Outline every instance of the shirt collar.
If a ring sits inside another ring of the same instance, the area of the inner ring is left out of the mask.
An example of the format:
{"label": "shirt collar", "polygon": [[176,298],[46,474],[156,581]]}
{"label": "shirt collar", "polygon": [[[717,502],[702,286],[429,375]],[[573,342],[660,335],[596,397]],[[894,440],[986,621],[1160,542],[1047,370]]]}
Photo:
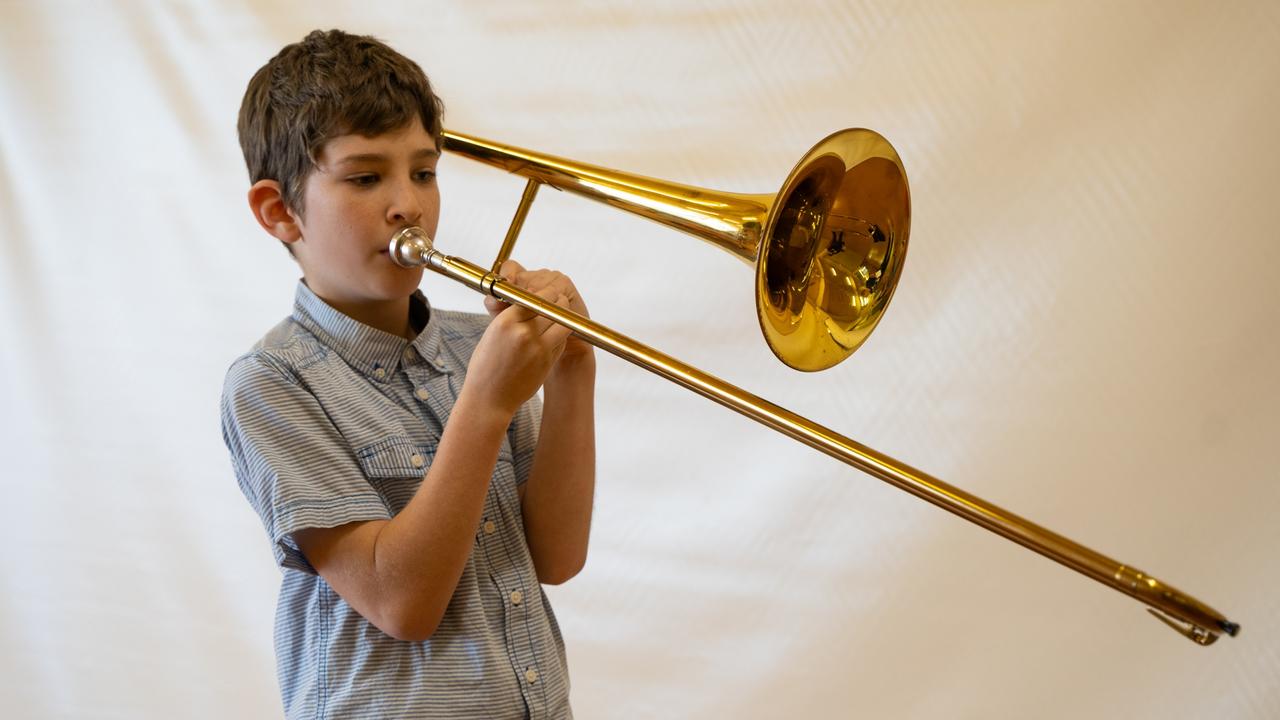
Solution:
{"label": "shirt collar", "polygon": [[411,316],[427,318],[426,327],[411,341],[364,324],[342,313],[329,305],[300,280],[297,286],[293,318],[335,352],[353,368],[374,380],[385,381],[394,376],[406,359],[413,359],[413,353],[407,351],[411,347],[439,372],[452,372],[440,359],[440,335],[439,322],[424,295],[418,289],[410,298]]}

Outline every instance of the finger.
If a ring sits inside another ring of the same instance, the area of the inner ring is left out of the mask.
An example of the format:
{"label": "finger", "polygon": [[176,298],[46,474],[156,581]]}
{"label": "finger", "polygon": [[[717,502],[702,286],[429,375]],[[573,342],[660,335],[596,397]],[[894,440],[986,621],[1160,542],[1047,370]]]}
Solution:
{"label": "finger", "polygon": [[575,288],[570,283],[565,286],[561,286],[561,291],[562,299],[561,303],[565,308],[573,309],[578,304],[582,304]]}
{"label": "finger", "polygon": [[523,271],[510,275],[504,275],[499,279],[503,284],[509,288],[515,289],[530,293],[536,292],[536,289],[529,286],[527,271]]}
{"label": "finger", "polygon": [[[522,279],[529,272],[522,270],[510,276],[500,276],[500,285],[496,287],[498,293],[509,296],[518,296],[524,294],[539,295],[536,291],[526,287]],[[507,300],[499,298],[493,298],[507,306],[515,305],[515,316],[511,319],[518,322],[526,322],[537,315],[533,312]],[[519,268],[519,264],[509,259],[503,266],[504,269]]]}
{"label": "finger", "polygon": [[[542,315],[522,307],[516,307],[523,312],[513,318],[515,321],[532,323],[531,328],[537,335],[542,335],[555,323]],[[561,297],[554,288],[544,288],[541,290],[530,294],[548,303],[555,304],[557,299]]]}
{"label": "finger", "polygon": [[547,283],[538,289],[556,293],[556,304],[571,310],[579,300],[576,289],[568,278],[558,273],[552,273],[547,279]]}
{"label": "finger", "polygon": [[589,317],[589,312],[585,303],[571,279],[567,276],[556,271],[544,270],[531,270],[523,273],[515,279],[515,284],[522,289],[537,294],[552,288],[559,295],[564,295],[564,300],[557,300],[556,304],[585,317]]}
{"label": "finger", "polygon": [[498,274],[506,278],[512,278],[526,271],[525,269],[519,262],[512,259],[508,259],[500,266]]}
{"label": "finger", "polygon": [[[573,331],[568,326],[558,323],[554,323],[542,330],[542,338],[545,343],[557,348],[557,352],[561,349]],[[556,304],[561,307],[566,307],[566,297],[560,294],[557,298]]]}
{"label": "finger", "polygon": [[538,317],[538,314],[520,305],[511,304],[509,312],[504,313],[504,317],[509,316],[510,321],[519,323],[522,322],[527,322]]}
{"label": "finger", "polygon": [[517,284],[514,279],[504,278],[502,285],[495,289],[502,295],[513,298],[526,298],[515,302],[497,297],[493,298],[508,306],[512,306],[513,320],[519,322],[525,322],[538,315],[524,307],[519,303],[527,301],[527,297],[531,295],[545,300],[538,292],[534,292]]}
{"label": "finger", "polygon": [[556,304],[574,313],[585,317],[589,317],[585,304],[570,282],[556,284],[559,297]]}
{"label": "finger", "polygon": [[540,289],[551,285],[569,290],[574,290],[572,281],[564,274],[554,270],[545,269],[525,270],[520,276],[523,285],[532,289]]}
{"label": "finger", "polygon": [[483,303],[484,307],[491,317],[495,317],[510,306],[510,304],[498,298],[487,295],[483,297]]}
{"label": "finger", "polygon": [[570,328],[559,324],[552,324],[542,335],[543,340],[550,346],[556,348],[557,352],[561,350],[573,332]]}
{"label": "finger", "polygon": [[578,290],[572,280],[566,276],[562,275],[559,282],[559,286],[566,297],[567,305],[577,308],[585,309],[585,305]]}
{"label": "finger", "polygon": [[511,280],[514,285],[530,292],[536,293],[547,287],[550,283],[550,279],[546,270],[524,270],[513,276]]}

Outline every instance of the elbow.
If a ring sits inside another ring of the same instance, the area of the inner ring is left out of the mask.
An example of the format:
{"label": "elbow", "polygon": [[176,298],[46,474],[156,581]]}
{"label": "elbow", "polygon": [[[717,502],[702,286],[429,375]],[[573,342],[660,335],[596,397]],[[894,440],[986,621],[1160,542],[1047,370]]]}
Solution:
{"label": "elbow", "polygon": [[572,575],[558,574],[539,571],[538,576],[539,584],[555,586],[563,584],[573,577]]}
{"label": "elbow", "polygon": [[540,583],[546,585],[561,585],[579,574],[585,565],[586,557],[585,552],[580,556],[556,563],[548,563],[536,564],[537,576]]}
{"label": "elbow", "polygon": [[420,603],[397,603],[389,606],[381,613],[378,621],[373,624],[385,634],[397,640],[407,642],[422,642],[431,638],[439,626],[444,612],[435,612],[422,607]]}
{"label": "elbow", "polygon": [[422,642],[431,638],[439,624],[419,623],[382,623],[379,628],[385,634],[396,640],[406,642]]}

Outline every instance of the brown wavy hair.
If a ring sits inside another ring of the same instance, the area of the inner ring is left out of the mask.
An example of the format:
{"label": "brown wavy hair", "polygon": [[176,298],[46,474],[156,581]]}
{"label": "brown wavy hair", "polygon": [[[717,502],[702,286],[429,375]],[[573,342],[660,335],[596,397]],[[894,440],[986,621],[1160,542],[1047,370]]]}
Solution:
{"label": "brown wavy hair", "polygon": [[286,46],[252,76],[241,105],[237,124],[238,136],[252,183],[266,178],[279,182],[285,205],[299,214],[304,211],[302,187],[315,165],[317,153],[329,139],[349,133],[371,137],[406,126],[416,117],[440,147],[443,107],[421,67],[374,37],[353,35],[339,30],[314,30],[301,41]]}

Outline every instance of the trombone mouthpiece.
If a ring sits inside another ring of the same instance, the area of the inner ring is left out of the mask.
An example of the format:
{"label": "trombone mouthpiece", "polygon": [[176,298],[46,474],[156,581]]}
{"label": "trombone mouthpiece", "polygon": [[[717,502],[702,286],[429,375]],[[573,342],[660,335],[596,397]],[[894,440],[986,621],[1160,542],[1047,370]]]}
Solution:
{"label": "trombone mouthpiece", "polygon": [[436,253],[432,240],[422,228],[414,226],[402,229],[394,234],[390,241],[389,248],[389,255],[396,264],[406,268],[414,268],[423,266],[429,263],[431,256]]}

